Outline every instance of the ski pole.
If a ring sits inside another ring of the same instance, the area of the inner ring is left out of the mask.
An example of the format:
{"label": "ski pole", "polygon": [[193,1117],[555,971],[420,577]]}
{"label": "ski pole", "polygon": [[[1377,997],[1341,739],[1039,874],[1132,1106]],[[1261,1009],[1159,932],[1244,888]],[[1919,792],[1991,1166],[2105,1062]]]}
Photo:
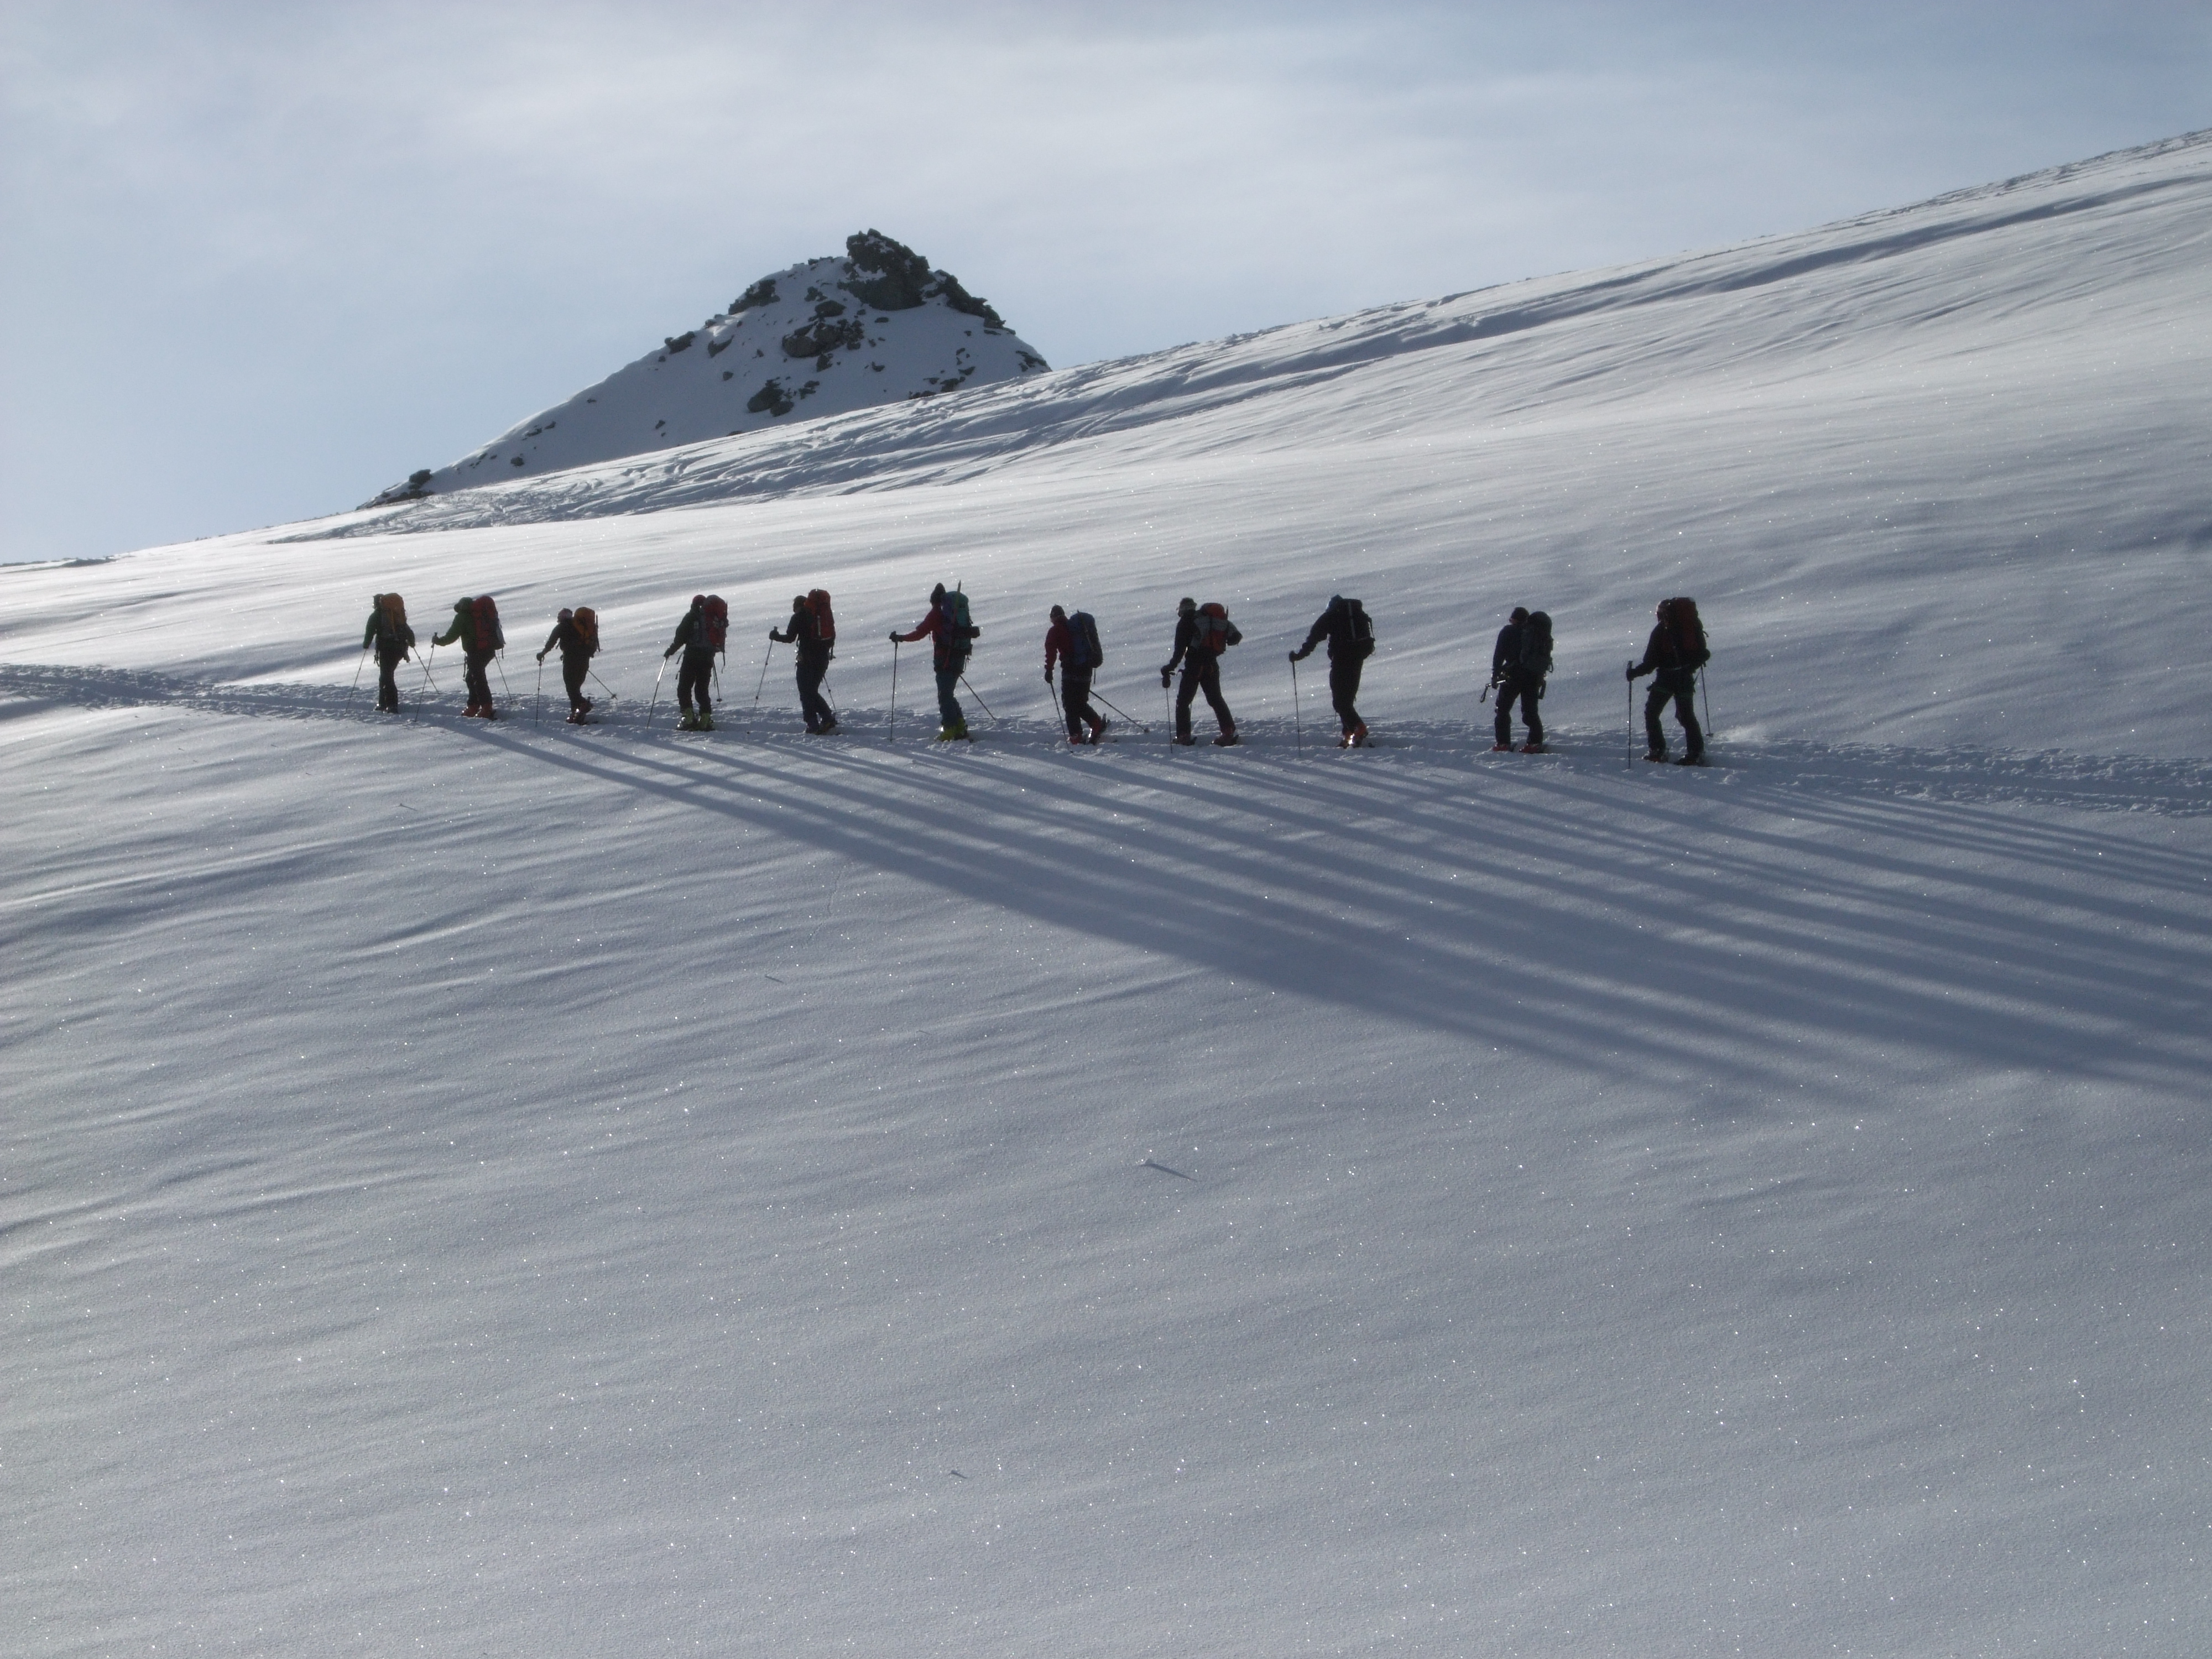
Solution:
{"label": "ski pole", "polygon": [[1094,690],[1091,695],[1099,702],[1113,712],[1140,732],[1148,734],[1151,729],[1149,725],[1131,716],[1101,694]]}
{"label": "ski pole", "polygon": [[894,635],[894,662],[891,688],[891,696],[887,741],[895,742],[896,725],[896,701],[898,665],[898,641]]}
{"label": "ski pole", "polygon": [[590,670],[590,677],[602,685],[603,690],[606,691],[610,703],[618,701],[618,694],[597,673],[596,670]]}
{"label": "ski pole", "polygon": [[356,675],[349,691],[348,702],[349,705],[358,689],[360,678],[364,668],[369,647],[365,645],[357,663]]}
{"label": "ski pole", "polygon": [[1167,726],[1172,734],[1174,729],[1173,710],[1168,681],[1164,676],[1163,684],[1164,717]]}
{"label": "ski pole", "polygon": [[664,678],[669,658],[665,654],[661,665],[656,675],[652,697],[649,702],[647,721],[649,729],[657,705],[658,692]]}
{"label": "ski pole", "polygon": [[752,734],[759,705],[763,692],[766,674],[773,655],[775,640],[772,635],[767,652],[764,655],[762,671],[757,684],[756,696],[746,728],[748,736]]}
{"label": "ski pole", "polygon": [[503,653],[495,654],[494,661],[501,674],[502,691],[506,696],[511,710],[513,699],[510,687],[503,669]]}
{"label": "ski pole", "polygon": [[1003,720],[994,713],[969,681],[963,672],[961,678],[961,683],[983,709],[986,714],[993,720],[994,726],[1003,725]]}
{"label": "ski pole", "polygon": [[1632,659],[1626,665],[1630,677],[1627,683],[1627,704],[1626,720],[1627,743],[1625,766],[1632,772],[1634,761],[1634,687],[1633,674],[1634,664]]}
{"label": "ski pole", "polygon": [[538,660],[537,684],[533,699],[533,726],[542,726],[544,658],[540,655]]}
{"label": "ski pole", "polygon": [[434,640],[428,653],[422,659],[424,671],[422,691],[418,691],[418,700],[428,691],[435,689],[431,676],[431,664],[434,658],[436,646]]}
{"label": "ski pole", "polygon": [[1293,685],[1294,734],[1297,755],[1303,757],[1302,716],[1296,667],[1297,659],[1293,653],[1289,662]]}
{"label": "ski pole", "polygon": [[1701,668],[1698,677],[1700,690],[1704,700],[1705,717],[1705,736],[1710,739],[1714,736],[1713,723],[1710,708],[1709,671]]}

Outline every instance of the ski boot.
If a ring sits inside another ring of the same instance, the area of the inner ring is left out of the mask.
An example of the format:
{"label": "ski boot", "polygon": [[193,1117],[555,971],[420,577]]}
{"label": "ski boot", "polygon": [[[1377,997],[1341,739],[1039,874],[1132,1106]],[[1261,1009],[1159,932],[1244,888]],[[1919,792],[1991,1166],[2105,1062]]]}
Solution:
{"label": "ski boot", "polygon": [[1670,758],[1665,749],[1655,749],[1648,751],[1643,758],[1648,763],[1667,763]]}
{"label": "ski boot", "polygon": [[1091,729],[1088,741],[1094,744],[1103,741],[1110,722],[1102,717],[1091,716],[1089,722]]}
{"label": "ski boot", "polygon": [[1698,767],[1705,767],[1710,764],[1700,751],[1698,754],[1687,755],[1674,763],[1679,766]]}
{"label": "ski boot", "polygon": [[686,709],[681,713],[677,727],[678,731],[690,732],[700,730],[699,717],[695,711]]}
{"label": "ski boot", "polygon": [[1236,746],[1241,742],[1234,726],[1225,728],[1213,741],[1214,746],[1226,747]]}
{"label": "ski boot", "polygon": [[840,730],[837,722],[834,717],[823,722],[816,731],[816,735],[823,736],[834,735]]}
{"label": "ski boot", "polygon": [[1530,755],[1548,753],[1547,746],[1541,742],[1533,740],[1523,744],[1518,752]]}
{"label": "ski boot", "polygon": [[1493,744],[1491,747],[1490,752],[1497,753],[1503,752],[1514,752],[1514,745],[1509,742],[1500,742]]}
{"label": "ski boot", "polygon": [[697,714],[697,724],[694,729],[703,732],[712,732],[716,728],[710,711],[702,709]]}
{"label": "ski boot", "polygon": [[1362,722],[1344,736],[1342,746],[1352,748],[1364,747],[1367,745],[1368,728]]}
{"label": "ski boot", "polygon": [[1181,746],[1194,746],[1196,742],[1194,736],[1186,732],[1181,732],[1175,735],[1170,740],[1175,744]]}

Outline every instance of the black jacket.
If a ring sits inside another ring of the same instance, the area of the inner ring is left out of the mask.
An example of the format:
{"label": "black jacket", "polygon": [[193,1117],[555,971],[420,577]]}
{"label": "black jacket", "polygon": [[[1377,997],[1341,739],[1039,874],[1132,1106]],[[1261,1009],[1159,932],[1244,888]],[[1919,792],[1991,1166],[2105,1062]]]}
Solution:
{"label": "black jacket", "polygon": [[1326,638],[1328,659],[1333,663],[1339,661],[1355,662],[1364,660],[1365,653],[1354,636],[1350,605],[1340,601],[1326,608],[1310,629],[1308,635],[1296,654],[1302,659]]}
{"label": "black jacket", "polygon": [[1492,667],[1492,684],[1501,683],[1520,665],[1522,640],[1522,624],[1510,623],[1500,629],[1493,650]]}
{"label": "black jacket", "polygon": [[1709,659],[1710,653],[1701,648],[1687,656],[1680,649],[1670,624],[1656,623],[1650,635],[1643,660],[1631,670],[1631,678],[1655,672],[1693,672]]}
{"label": "black jacket", "polygon": [[592,647],[572,620],[561,620],[556,622],[545,643],[544,651],[550,652],[557,647],[564,658],[573,655],[588,658],[592,652]]}
{"label": "black jacket", "polygon": [[826,665],[831,655],[830,645],[819,637],[819,620],[809,609],[793,611],[788,622],[788,631],[771,630],[769,638],[775,642],[795,644],[798,660],[805,665]]}

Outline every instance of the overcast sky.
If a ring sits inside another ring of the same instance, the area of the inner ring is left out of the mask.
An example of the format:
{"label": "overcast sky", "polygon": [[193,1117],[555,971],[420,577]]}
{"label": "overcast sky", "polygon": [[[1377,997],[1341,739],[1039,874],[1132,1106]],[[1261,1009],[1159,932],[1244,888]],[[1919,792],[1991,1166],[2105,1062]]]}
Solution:
{"label": "overcast sky", "polygon": [[346,508],[419,466],[441,464],[725,307],[748,282],[877,226],[957,274],[1059,367],[1309,317],[1780,232],[2212,125],[2212,3],[1541,4],[1055,4],[564,3],[5,0],[0,34],[0,560],[92,556]]}

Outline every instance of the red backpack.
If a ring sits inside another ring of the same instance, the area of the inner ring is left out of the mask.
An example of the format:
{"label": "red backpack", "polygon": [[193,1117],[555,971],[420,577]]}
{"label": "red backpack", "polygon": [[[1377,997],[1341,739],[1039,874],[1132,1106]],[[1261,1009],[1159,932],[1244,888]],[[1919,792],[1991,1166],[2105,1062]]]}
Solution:
{"label": "red backpack", "polygon": [[807,604],[815,621],[817,637],[824,645],[834,644],[836,631],[830,594],[825,590],[817,588],[810,591],[806,596]]}
{"label": "red backpack", "polygon": [[478,652],[496,652],[502,650],[505,643],[495,603],[492,596],[483,595],[474,599],[471,606],[468,648]]}
{"label": "red backpack", "polygon": [[727,629],[728,615],[726,604],[720,596],[709,594],[703,600],[702,614],[706,638],[704,642],[710,650],[721,653],[725,648]]}
{"label": "red backpack", "polygon": [[1219,603],[1210,602],[1200,606],[1194,617],[1198,629],[1193,647],[1218,657],[1231,646],[1241,642],[1242,634],[1230,620],[1224,606]]}
{"label": "red backpack", "polygon": [[580,607],[574,611],[571,619],[573,626],[586,645],[587,656],[596,654],[599,645],[598,627],[595,611],[588,607]]}

